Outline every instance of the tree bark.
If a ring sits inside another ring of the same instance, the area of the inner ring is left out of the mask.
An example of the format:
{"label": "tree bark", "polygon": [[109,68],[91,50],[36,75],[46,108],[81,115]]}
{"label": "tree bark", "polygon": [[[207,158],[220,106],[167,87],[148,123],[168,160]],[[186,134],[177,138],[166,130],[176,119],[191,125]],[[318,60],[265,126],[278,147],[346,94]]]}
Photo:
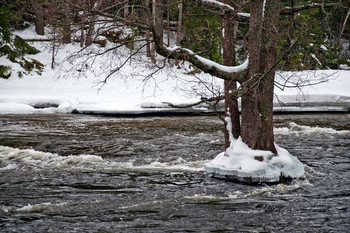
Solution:
{"label": "tree bark", "polygon": [[[177,30],[176,45],[179,46],[180,46],[180,44],[182,37],[182,25],[183,9],[183,2],[181,1],[178,5],[179,13],[178,17]],[[179,62],[177,59],[175,62],[176,66],[177,64],[178,66]]]}
{"label": "tree bark", "polygon": [[128,18],[129,14],[129,1],[127,0],[124,7],[124,10],[123,15],[124,13],[123,17],[126,19]]}
{"label": "tree bark", "polygon": [[[93,35],[95,28],[96,15],[93,12],[91,17],[90,15],[89,26],[87,33],[86,34],[85,46],[88,46],[92,44],[93,40]],[[99,10],[100,7],[102,3],[102,0],[97,0],[93,8],[95,10]]]}
{"label": "tree bark", "polygon": [[[154,31],[155,29],[158,37],[159,35],[160,43],[164,44],[163,43],[163,17],[164,5],[163,0],[152,0],[152,22],[154,26]],[[151,55],[152,53],[151,59],[154,64],[156,62],[155,58],[156,54],[156,46],[153,42],[152,44],[152,48]]]}
{"label": "tree bark", "polygon": [[278,23],[280,4],[279,0],[266,0],[264,11],[263,6],[263,1],[259,0],[251,0],[251,17],[249,33],[249,66],[246,78],[243,84],[243,88],[248,92],[242,98],[242,132],[241,130],[242,139],[250,148],[255,149],[269,150],[276,154],[277,152],[274,144],[273,125],[273,96],[274,78],[275,70],[273,66],[276,60],[277,49]]}
{"label": "tree bark", "polygon": [[[151,50],[151,35],[150,30],[146,29],[146,35],[145,33],[146,41],[146,53],[147,57],[151,58],[152,57]],[[150,1],[148,0],[146,0],[141,3],[143,3],[144,11],[144,16],[147,25],[151,25],[149,12],[152,12],[149,9],[150,5]]]}
{"label": "tree bark", "polygon": [[[157,31],[157,34],[160,38],[161,39],[161,43],[163,43],[163,37],[158,34],[158,33],[160,33],[159,25],[157,23],[157,2],[156,0],[152,0],[152,23],[154,26],[155,31]],[[152,44],[151,55],[151,59],[152,63],[154,63],[156,62],[155,58],[156,54],[156,46],[154,42]]]}
{"label": "tree bark", "polygon": [[[228,12],[221,17],[222,38],[223,58],[223,64],[229,66],[234,66],[236,62],[235,55],[236,57],[235,50],[235,23],[233,19],[233,15]],[[224,80],[225,104],[225,117],[231,117],[232,129],[231,129],[233,136],[237,139],[240,135],[240,122],[239,115],[238,102],[237,97],[231,94],[231,92],[236,90],[237,86],[236,81],[232,80]],[[225,149],[229,147],[230,145],[229,131],[227,129],[227,123],[226,120],[224,125],[225,145]]]}
{"label": "tree bark", "polygon": [[45,35],[45,30],[44,32],[45,25],[44,20],[44,16],[42,7],[38,4],[35,4],[35,9],[36,7],[35,14],[35,30],[38,35]]}
{"label": "tree bark", "polygon": [[64,5],[63,5],[65,13],[63,21],[63,35],[62,42],[65,43],[71,43],[71,22],[70,11],[70,7],[68,3],[66,2],[64,2]]}

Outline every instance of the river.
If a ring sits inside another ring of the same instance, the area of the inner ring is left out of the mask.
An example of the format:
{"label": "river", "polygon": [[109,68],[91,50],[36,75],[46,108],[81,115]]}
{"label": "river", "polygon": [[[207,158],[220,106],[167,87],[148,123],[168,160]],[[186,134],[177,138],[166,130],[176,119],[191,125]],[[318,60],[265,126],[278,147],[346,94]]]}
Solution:
{"label": "river", "polygon": [[305,164],[306,176],[289,184],[251,186],[214,179],[203,174],[203,165],[223,150],[223,123],[215,116],[122,118],[82,115],[44,114],[38,115],[0,115],[0,232],[350,232],[350,114],[276,115],[274,121],[276,143],[288,150]]}

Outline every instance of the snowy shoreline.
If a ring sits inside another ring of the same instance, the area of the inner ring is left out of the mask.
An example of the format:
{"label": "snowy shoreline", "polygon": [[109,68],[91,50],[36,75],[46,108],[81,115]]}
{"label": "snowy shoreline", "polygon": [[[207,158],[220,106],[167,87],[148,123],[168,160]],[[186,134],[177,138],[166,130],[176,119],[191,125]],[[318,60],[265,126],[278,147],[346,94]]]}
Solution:
{"label": "snowy shoreline", "polygon": [[[133,115],[145,116],[150,115],[189,115],[215,113],[214,109],[204,104],[196,107],[184,108],[171,108],[167,103],[182,105],[194,103],[200,100],[200,96],[188,95],[187,91],[182,91],[182,87],[186,88],[185,82],[180,84],[174,79],[161,73],[157,77],[159,81],[156,88],[151,85],[144,87],[141,81],[137,80],[113,79],[100,90],[94,84],[96,78],[61,78],[57,79],[54,75],[48,74],[27,76],[22,78],[12,77],[7,80],[0,78],[0,114],[50,113],[70,113],[93,114],[122,116]],[[342,71],[336,79],[314,86],[305,87],[301,91],[296,89],[283,91],[277,89],[274,104],[274,114],[323,112],[327,113],[345,113],[350,112],[350,71]],[[222,102],[217,109],[220,113],[224,110]]]}
{"label": "snowy shoreline", "polygon": [[[0,64],[12,66],[12,76],[8,79],[0,79],[0,114],[51,113],[70,113],[120,115],[188,115],[200,113],[213,113],[215,110],[204,104],[195,107],[185,108],[171,108],[168,103],[176,105],[186,105],[198,102],[202,98],[220,94],[223,89],[223,81],[204,73],[192,75],[188,74],[192,68],[186,63],[181,68],[168,66],[156,73],[157,68],[143,54],[129,62],[123,63],[131,52],[126,48],[120,48],[116,54],[103,54],[93,61],[87,60],[88,52],[97,53],[113,46],[109,41],[104,49],[95,44],[88,51],[70,59],[70,55],[81,50],[78,43],[60,45],[55,58],[55,69],[50,69],[52,54],[50,42],[31,42],[31,45],[42,51],[35,55],[28,55],[28,57],[42,62],[45,68],[40,76],[34,71],[19,78],[18,72],[23,71],[19,64],[10,62],[5,56],[0,57]],[[323,112],[350,112],[350,70],[319,70],[315,71],[287,72],[280,71],[276,73],[276,82],[274,104],[274,113]],[[35,38],[34,26],[22,31],[15,32],[23,38]],[[124,66],[104,84],[107,74],[120,64]],[[223,102],[218,105],[218,111],[223,111]],[[90,66],[87,70],[81,72],[82,66]],[[298,85],[298,88],[286,88],[291,85]],[[206,88],[211,84],[211,89]],[[155,72],[151,77],[147,76]]]}

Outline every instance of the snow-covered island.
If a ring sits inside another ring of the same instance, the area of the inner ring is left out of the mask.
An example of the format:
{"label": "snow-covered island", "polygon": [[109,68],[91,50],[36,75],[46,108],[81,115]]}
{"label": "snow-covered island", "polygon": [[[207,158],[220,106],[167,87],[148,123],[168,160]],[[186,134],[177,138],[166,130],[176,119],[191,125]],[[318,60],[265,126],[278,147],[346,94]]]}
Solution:
{"label": "snow-covered island", "polygon": [[[119,59],[111,59],[109,54],[104,54],[93,62],[82,55],[69,57],[80,49],[78,44],[60,45],[55,60],[56,68],[51,70],[51,51],[50,44],[46,42],[35,42],[31,44],[40,50],[40,54],[28,56],[44,63],[45,68],[41,75],[33,72],[20,78],[17,72],[20,68],[18,64],[12,63],[13,75],[8,79],[0,79],[0,114],[67,113],[133,115],[143,114],[204,113],[215,111],[207,105],[184,108],[170,108],[168,103],[179,105],[185,105],[197,102],[206,94],[205,88],[200,85],[199,78],[213,84],[215,91],[223,90],[223,83],[206,74],[201,73],[193,75],[188,74],[189,68],[166,67],[149,77],[147,76],[156,69],[151,67],[141,58],[133,59],[122,67],[113,78],[104,83],[106,73],[123,62],[130,52],[125,48],[120,49]],[[274,112],[301,112],[310,111],[325,112],[329,111],[344,112],[350,112],[350,70],[319,70],[299,72],[277,72],[277,85],[275,91]],[[269,151],[252,150],[239,138],[234,140],[231,134],[231,145],[226,151],[221,153],[213,160],[205,165],[204,170],[215,177],[224,178],[232,178],[245,182],[257,183],[262,182],[280,182],[281,177],[294,178],[303,176],[304,168],[298,159],[289,154],[286,150],[276,146],[278,156]],[[283,82],[287,80],[308,80],[312,83],[320,82],[320,84],[310,86],[307,82],[302,84],[307,86],[296,89],[286,89]],[[32,27],[17,34],[24,38],[34,38],[34,29]],[[91,66],[83,75],[77,65]],[[10,61],[4,57],[0,57],[0,63],[7,65]],[[90,49],[97,52],[101,49],[98,45],[93,45]],[[110,46],[108,42],[106,47]]]}

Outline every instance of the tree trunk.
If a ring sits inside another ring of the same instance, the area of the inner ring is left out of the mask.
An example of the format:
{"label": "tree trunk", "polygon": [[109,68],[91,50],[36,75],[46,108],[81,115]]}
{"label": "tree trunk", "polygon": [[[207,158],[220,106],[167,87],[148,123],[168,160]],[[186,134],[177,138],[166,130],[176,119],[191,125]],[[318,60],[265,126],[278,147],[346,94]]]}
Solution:
{"label": "tree trunk", "polygon": [[[94,12],[92,16],[90,16],[89,25],[89,27],[87,32],[86,35],[85,46],[88,46],[92,44],[93,40],[93,35],[95,28],[96,14],[95,16]],[[102,0],[97,0],[93,8],[95,9],[93,10],[99,10],[100,7],[102,3]]]}
{"label": "tree trunk", "polygon": [[95,22],[95,16],[92,16],[90,20],[89,26],[86,34],[85,45],[86,46],[88,46],[92,44],[93,40],[93,34],[95,25],[94,20]]}
{"label": "tree trunk", "polygon": [[[180,46],[180,44],[182,37],[182,25],[183,9],[183,2],[181,1],[178,5],[179,12],[177,26],[177,30],[176,45],[179,46]],[[177,64],[178,66],[179,62],[177,59],[175,62],[176,66]]]}
{"label": "tree trunk", "polygon": [[[226,14],[221,17],[222,40],[223,56],[223,64],[229,66],[234,66],[236,61],[235,56],[235,25],[233,19],[233,15],[227,12]],[[229,116],[231,118],[232,128],[232,132],[233,136],[237,139],[240,135],[240,121],[239,116],[238,101],[236,97],[229,93],[237,89],[236,81],[230,80],[224,80],[225,102],[225,118]],[[225,120],[225,126],[224,130],[225,134],[225,149],[230,146],[229,133],[227,129],[227,123]]]}
{"label": "tree trunk", "polygon": [[124,17],[123,15],[124,19],[127,19],[129,15],[129,1],[127,0],[124,7],[124,13],[123,11]]}
{"label": "tree trunk", "polygon": [[[146,36],[145,34],[146,40],[146,53],[147,57],[151,58],[152,57],[151,50],[151,37],[150,30],[146,30]],[[147,25],[151,25],[149,12],[150,2],[149,0],[146,0],[141,3],[143,3],[144,11],[144,18],[146,19]]]}
{"label": "tree trunk", "polygon": [[170,0],[167,0],[167,11],[166,9],[167,15],[167,33],[168,31],[167,36],[167,45],[169,48],[170,44],[170,38],[171,34],[170,25]]}
{"label": "tree trunk", "polygon": [[43,10],[41,6],[38,4],[36,4],[35,7],[36,7],[35,14],[35,30],[38,35],[45,35],[44,26],[45,28],[44,19]]}
{"label": "tree trunk", "polygon": [[251,0],[251,17],[249,33],[249,68],[243,86],[247,93],[242,98],[242,129],[241,131],[242,139],[251,149],[259,149],[272,151],[275,155],[277,152],[274,145],[273,124],[273,96],[274,78],[275,70],[273,66],[276,60],[277,49],[276,48],[278,32],[278,23],[280,4],[279,0],[266,0],[264,11],[263,6],[263,1],[259,0]]}
{"label": "tree trunk", "polygon": [[[163,0],[152,0],[152,22],[154,26],[157,33],[161,39],[161,43],[163,43],[163,17],[164,5]],[[156,47],[156,46],[153,42],[152,44],[152,54],[151,59],[153,63],[155,63]]]}
{"label": "tree trunk", "polygon": [[[156,0],[152,0],[152,24],[155,25],[155,31],[156,29],[157,33],[159,33],[159,29],[157,23],[157,18],[156,20],[157,15],[156,10],[157,12],[156,8],[157,8],[156,4]],[[151,54],[151,59],[152,63],[153,63],[157,62],[155,61],[156,51],[156,46],[153,41],[152,45]]]}
{"label": "tree trunk", "polygon": [[81,31],[80,40],[80,47],[82,48],[84,45],[85,36],[84,29],[84,24],[82,24],[82,26],[80,30]]}
{"label": "tree trunk", "polygon": [[71,21],[70,12],[70,8],[68,3],[64,2],[64,5],[63,5],[65,13],[63,21],[63,35],[62,42],[65,43],[71,43]]}

